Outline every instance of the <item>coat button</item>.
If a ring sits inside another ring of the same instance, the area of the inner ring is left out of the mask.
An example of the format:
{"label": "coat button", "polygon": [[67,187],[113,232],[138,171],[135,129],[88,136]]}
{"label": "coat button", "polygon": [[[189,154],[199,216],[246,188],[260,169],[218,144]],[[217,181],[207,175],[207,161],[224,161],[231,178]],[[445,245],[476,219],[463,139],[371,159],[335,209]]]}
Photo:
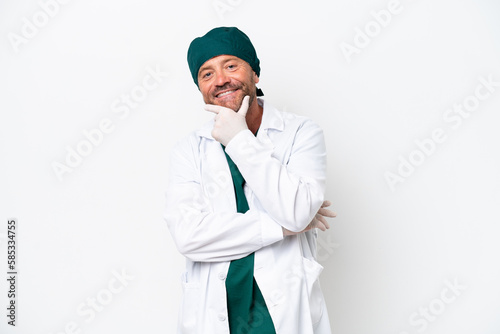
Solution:
{"label": "coat button", "polygon": [[226,318],[225,314],[222,314],[222,313],[218,315],[218,320],[222,322],[226,320]]}
{"label": "coat button", "polygon": [[221,271],[218,275],[218,277],[220,280],[224,280],[226,278],[226,274],[222,272]]}

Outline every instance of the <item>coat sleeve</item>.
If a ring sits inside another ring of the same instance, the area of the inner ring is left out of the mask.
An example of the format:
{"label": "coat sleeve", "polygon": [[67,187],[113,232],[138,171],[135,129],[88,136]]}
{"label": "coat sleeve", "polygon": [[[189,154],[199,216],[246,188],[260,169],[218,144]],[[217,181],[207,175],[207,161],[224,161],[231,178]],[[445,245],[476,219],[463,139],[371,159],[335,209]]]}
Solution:
{"label": "coat sleeve", "polygon": [[326,150],[323,133],[320,127],[312,121],[307,119],[297,128],[294,136],[290,136],[289,143],[292,147],[287,161],[283,163],[273,156],[273,144],[264,142],[258,139],[248,130],[241,131],[227,144],[226,151],[238,167],[248,185],[253,191],[268,214],[283,227],[294,232],[300,232],[310,223],[323,202],[326,185]]}
{"label": "coat sleeve", "polygon": [[210,201],[202,190],[199,167],[199,157],[196,144],[191,136],[191,140],[180,141],[173,150],[170,157],[169,184],[166,193],[166,205],[164,217],[179,252],[192,261],[210,262],[219,261],[228,261],[241,258],[261,248],[283,239],[282,227],[266,213],[255,209],[250,209],[245,214],[234,212],[214,212],[211,208]]}

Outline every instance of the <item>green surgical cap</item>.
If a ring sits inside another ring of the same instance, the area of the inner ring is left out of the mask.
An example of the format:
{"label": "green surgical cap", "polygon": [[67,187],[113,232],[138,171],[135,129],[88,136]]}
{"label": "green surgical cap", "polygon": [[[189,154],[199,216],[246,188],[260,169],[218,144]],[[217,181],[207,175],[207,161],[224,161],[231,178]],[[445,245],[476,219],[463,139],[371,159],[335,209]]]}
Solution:
{"label": "green surgical cap", "polygon": [[260,63],[255,50],[248,36],[235,27],[219,27],[213,29],[201,37],[196,38],[192,41],[188,50],[187,58],[192,77],[198,87],[198,73],[200,68],[207,60],[220,55],[232,55],[246,61],[251,67],[258,77],[260,74]]}

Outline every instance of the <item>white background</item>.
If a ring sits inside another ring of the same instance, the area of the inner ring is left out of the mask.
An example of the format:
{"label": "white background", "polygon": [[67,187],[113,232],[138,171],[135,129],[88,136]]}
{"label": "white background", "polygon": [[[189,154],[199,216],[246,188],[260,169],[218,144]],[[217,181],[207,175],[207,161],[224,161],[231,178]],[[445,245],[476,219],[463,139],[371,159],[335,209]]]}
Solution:
{"label": "white background", "polygon": [[[174,333],[181,290],[179,277],[185,262],[175,247],[162,217],[169,152],[175,142],[213,116],[203,110],[201,97],[189,74],[185,53],[191,40],[217,26],[237,26],[251,37],[261,61],[261,86],[267,100],[279,108],[311,117],[324,128],[328,150],[328,185],[326,194],[338,215],[329,231],[320,235],[320,261],[325,268],[321,277],[334,334],[396,334],[409,333],[498,334],[500,330],[500,230],[499,85],[458,125],[443,120],[447,110],[473,96],[482,77],[500,83],[500,4],[491,0],[400,0],[397,12],[383,28],[371,14],[386,9],[391,1],[274,1],[252,0],[191,1],[69,0],[44,22],[40,3],[33,0],[2,0],[0,4],[0,268],[0,333]],[[6,221],[14,216],[18,221],[18,275],[17,327],[7,326]],[[73,170],[57,177],[52,164],[64,164],[68,151],[86,139],[82,132],[96,129],[104,118],[114,126]],[[149,67],[169,74],[126,116],[112,112],[113,102],[141,85]],[[417,158],[419,165],[392,188],[385,175],[398,172],[401,159]],[[441,128],[446,139],[423,156],[415,142],[431,138],[433,130]],[[370,42],[348,57],[340,50],[344,42],[356,47],[356,35],[370,26]],[[115,273],[124,271],[130,278],[117,294],[108,291]],[[94,298],[105,302],[93,318],[77,311]],[[37,18],[40,27],[28,38],[23,37],[23,26]],[[16,45],[11,40],[15,34],[24,41]],[[454,284],[460,287],[455,294],[446,285]],[[215,4],[227,6],[217,12]]]}

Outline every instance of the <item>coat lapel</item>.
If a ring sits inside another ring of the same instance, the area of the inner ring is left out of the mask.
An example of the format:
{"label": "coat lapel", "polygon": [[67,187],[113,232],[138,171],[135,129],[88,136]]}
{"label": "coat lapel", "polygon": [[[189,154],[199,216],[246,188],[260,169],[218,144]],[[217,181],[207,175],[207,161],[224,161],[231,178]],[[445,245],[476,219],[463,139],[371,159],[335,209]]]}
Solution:
{"label": "coat lapel", "polygon": [[220,143],[215,140],[211,135],[214,121],[210,121],[197,132],[200,137],[200,144],[201,164],[200,168],[202,176],[201,178],[204,191],[214,211],[226,211],[231,210],[236,212],[236,203],[234,189],[231,175],[227,161]]}

